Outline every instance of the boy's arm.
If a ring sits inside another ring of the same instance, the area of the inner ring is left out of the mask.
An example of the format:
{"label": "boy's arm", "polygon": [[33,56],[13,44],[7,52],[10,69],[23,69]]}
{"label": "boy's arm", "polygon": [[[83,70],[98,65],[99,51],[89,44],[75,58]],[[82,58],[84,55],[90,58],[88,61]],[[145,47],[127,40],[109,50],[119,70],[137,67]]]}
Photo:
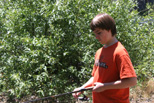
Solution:
{"label": "boy's arm", "polygon": [[118,80],[114,82],[106,83],[102,83],[98,82],[94,83],[95,87],[93,89],[94,92],[101,92],[105,90],[112,89],[121,89],[130,87],[136,85],[137,81],[137,78],[135,77],[130,77],[132,78],[127,78],[120,80]]}
{"label": "boy's arm", "polygon": [[91,77],[83,86],[80,87],[82,88],[91,87],[93,82],[93,78],[95,77]]}
{"label": "boy's arm", "polygon": [[[91,77],[84,85],[78,88],[74,89],[74,91],[77,91],[87,87],[91,87],[93,82],[93,77]],[[84,92],[79,92],[77,93],[73,93],[73,96],[76,98],[82,93]]]}

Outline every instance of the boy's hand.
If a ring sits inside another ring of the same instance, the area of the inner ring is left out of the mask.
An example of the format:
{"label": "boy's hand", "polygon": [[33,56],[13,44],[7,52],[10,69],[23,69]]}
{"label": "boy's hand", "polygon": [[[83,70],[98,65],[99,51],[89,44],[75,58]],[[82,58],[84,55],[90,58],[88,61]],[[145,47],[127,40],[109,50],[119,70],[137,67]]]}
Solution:
{"label": "boy's hand", "polygon": [[93,91],[96,92],[101,92],[105,90],[104,85],[103,83],[97,82],[93,84],[96,86],[94,86]]}
{"label": "boy's hand", "polygon": [[[84,92],[79,92],[71,94],[75,97],[73,98],[78,98],[79,95],[83,93]],[[74,89],[74,91],[78,91],[82,89],[85,89],[81,87]]]}

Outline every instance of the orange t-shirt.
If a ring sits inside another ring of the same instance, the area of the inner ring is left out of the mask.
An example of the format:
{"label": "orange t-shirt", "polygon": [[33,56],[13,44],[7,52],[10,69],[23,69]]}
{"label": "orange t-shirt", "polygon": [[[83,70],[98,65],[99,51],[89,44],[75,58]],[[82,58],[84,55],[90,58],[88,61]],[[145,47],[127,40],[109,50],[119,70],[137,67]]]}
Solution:
{"label": "orange t-shirt", "polygon": [[[106,48],[103,47],[98,50],[95,55],[95,63],[93,68],[92,75],[94,77],[93,84],[96,82],[106,83],[111,82],[112,82],[125,78],[136,77],[136,74],[134,69],[127,51],[124,47],[120,42],[118,42],[114,44],[113,45]],[[129,88],[126,88],[122,89],[114,89],[106,90],[102,92],[96,93],[98,92],[93,92],[93,103],[129,103]]]}

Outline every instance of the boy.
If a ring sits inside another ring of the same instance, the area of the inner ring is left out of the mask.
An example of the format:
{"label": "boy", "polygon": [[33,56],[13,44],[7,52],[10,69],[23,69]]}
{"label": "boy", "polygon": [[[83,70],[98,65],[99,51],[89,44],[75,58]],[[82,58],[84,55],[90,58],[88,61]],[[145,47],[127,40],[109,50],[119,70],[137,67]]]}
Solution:
{"label": "boy", "polygon": [[[104,46],[98,50],[97,51],[95,55],[95,62],[93,67],[92,76],[84,85],[78,88],[74,89],[74,91],[89,87],[94,86],[93,91],[93,103],[129,103],[129,87],[136,85],[137,81],[137,77],[132,64],[129,56],[126,49],[124,47],[116,38],[116,27],[114,19],[109,15],[105,13],[103,14],[99,14],[94,17],[90,24],[91,29],[94,33],[97,40],[102,44],[104,44]],[[82,93],[80,92],[79,93],[75,93],[72,95],[76,98]]]}

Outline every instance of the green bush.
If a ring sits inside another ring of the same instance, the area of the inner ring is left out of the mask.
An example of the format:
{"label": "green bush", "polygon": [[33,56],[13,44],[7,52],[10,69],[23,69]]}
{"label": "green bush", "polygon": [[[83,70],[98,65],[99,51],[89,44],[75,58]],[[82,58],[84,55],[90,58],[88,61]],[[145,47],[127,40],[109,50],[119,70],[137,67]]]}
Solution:
{"label": "green bush", "polygon": [[153,53],[154,55],[153,47],[154,35],[153,37],[154,30],[153,26],[154,22],[150,22],[142,23],[143,21],[147,21],[153,18],[152,9],[149,10],[149,15],[145,16],[139,16],[137,11],[133,10],[135,3],[130,0],[118,0],[113,2],[112,0],[105,0],[101,1],[97,0],[57,0],[42,0],[28,1],[22,0],[18,1],[10,0],[4,0],[0,2],[0,26],[1,24],[0,32],[0,55],[1,53],[0,62],[0,88],[1,92],[9,92],[11,96],[15,96],[19,98],[26,95],[46,96],[71,91],[76,87],[79,86],[85,82],[90,78],[94,61],[94,57],[96,50],[102,46],[95,38],[89,27],[89,24],[92,18],[98,13],[105,12],[111,15],[115,19],[117,26],[118,33],[117,37],[127,49],[129,53],[135,68],[139,80],[147,79],[154,76],[154,72]]}

